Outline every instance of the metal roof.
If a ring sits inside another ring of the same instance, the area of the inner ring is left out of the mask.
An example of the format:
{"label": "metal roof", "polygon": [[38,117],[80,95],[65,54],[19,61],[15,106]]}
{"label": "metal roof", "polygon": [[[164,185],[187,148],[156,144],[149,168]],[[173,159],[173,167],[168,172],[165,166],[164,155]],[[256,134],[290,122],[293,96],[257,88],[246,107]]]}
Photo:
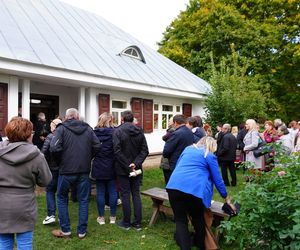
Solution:
{"label": "metal roof", "polygon": [[[209,94],[210,88],[208,83],[139,41],[101,17],[97,15],[56,0],[0,0],[0,57],[46,66],[112,78],[135,82],[148,85],[202,94]],[[123,50],[131,46],[136,46],[142,53],[146,63],[130,57],[119,55]]]}

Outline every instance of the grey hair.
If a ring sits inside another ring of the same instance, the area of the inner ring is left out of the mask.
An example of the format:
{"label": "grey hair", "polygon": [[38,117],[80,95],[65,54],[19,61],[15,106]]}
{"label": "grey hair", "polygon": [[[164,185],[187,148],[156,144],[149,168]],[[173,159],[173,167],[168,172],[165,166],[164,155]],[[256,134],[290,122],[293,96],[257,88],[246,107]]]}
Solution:
{"label": "grey hair", "polygon": [[230,132],[231,130],[231,125],[226,123],[224,125],[223,123],[223,128]]}
{"label": "grey hair", "polygon": [[38,114],[38,118],[41,119],[43,119],[44,121],[45,117],[45,113],[41,112]]}
{"label": "grey hair", "polygon": [[286,125],[282,125],[278,127],[278,130],[282,132],[284,135],[289,134],[289,133],[288,129]]}
{"label": "grey hair", "polygon": [[74,119],[72,118],[76,119],[79,119],[80,115],[79,117],[79,112],[78,110],[74,108],[69,108],[71,109],[67,109],[66,112],[66,119]]}
{"label": "grey hair", "polygon": [[281,127],[279,126],[283,125],[283,123],[281,119],[275,119],[274,122],[274,126],[277,127]]}

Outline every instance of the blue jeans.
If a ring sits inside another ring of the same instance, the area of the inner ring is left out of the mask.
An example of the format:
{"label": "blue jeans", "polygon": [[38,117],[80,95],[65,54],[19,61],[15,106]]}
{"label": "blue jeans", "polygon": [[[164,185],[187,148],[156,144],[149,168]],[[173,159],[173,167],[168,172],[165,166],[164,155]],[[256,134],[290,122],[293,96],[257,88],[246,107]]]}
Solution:
{"label": "blue jeans", "polygon": [[71,186],[76,185],[78,194],[79,215],[79,219],[77,227],[77,233],[80,234],[86,233],[87,229],[88,217],[88,213],[89,199],[91,187],[91,183],[88,174],[80,174],[76,175],[59,175],[58,182],[57,201],[61,230],[66,233],[71,231],[69,215],[68,208],[68,194]]}
{"label": "blue jeans", "polygon": [[117,198],[116,184],[115,180],[96,180],[96,184],[97,196],[96,195],[97,200],[97,204],[98,212],[99,216],[104,216],[105,198],[106,189],[108,191],[109,199],[110,212],[111,216],[116,216]]}
{"label": "blue jeans", "polygon": [[52,175],[52,179],[51,181],[46,188],[46,193],[47,211],[47,215],[49,216],[54,215],[55,217],[56,211],[56,201],[55,194],[57,190],[58,179],[58,175],[59,175],[58,171],[51,171]]}
{"label": "blue jeans", "polygon": [[139,175],[135,177],[122,176],[118,176],[118,180],[120,185],[121,191],[122,206],[123,212],[123,222],[125,226],[130,226],[131,224],[131,209],[130,196],[131,194],[134,208],[134,218],[133,223],[140,224],[141,224],[142,216],[142,206],[140,194],[140,188],[142,177],[142,175]]}
{"label": "blue jeans", "polygon": [[[20,250],[32,250],[33,231],[27,231],[29,232],[20,233],[16,233],[17,249]],[[0,234],[0,250],[13,250],[14,248],[14,238],[15,234]]]}

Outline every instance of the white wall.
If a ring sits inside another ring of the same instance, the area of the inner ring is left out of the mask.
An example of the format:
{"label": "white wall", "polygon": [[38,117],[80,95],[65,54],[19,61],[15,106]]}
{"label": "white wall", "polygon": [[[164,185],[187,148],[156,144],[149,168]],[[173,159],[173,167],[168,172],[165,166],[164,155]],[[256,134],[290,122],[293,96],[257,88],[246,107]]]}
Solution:
{"label": "white wall", "polygon": [[[130,101],[132,97],[147,99],[152,99],[154,103],[163,104],[175,105],[182,106],[182,103],[188,103],[192,104],[192,115],[200,115],[202,118],[204,114],[203,101],[199,101],[191,100],[184,98],[174,98],[170,97],[156,96],[149,94],[134,92],[122,92],[114,90],[103,89],[99,88],[92,88],[92,91],[89,92],[87,87],[85,99],[86,107],[86,114],[88,114],[89,118],[88,120],[91,121],[91,126],[95,127],[98,116],[98,112],[95,111],[98,107],[92,110],[89,106],[90,103],[87,97],[96,98],[99,93],[105,94],[109,94],[111,100],[119,100],[127,102],[127,109],[130,109]],[[64,116],[66,109],[71,107],[78,108],[78,99],[79,87],[68,87],[60,85],[56,85],[43,83],[39,83],[31,81],[30,88],[31,93],[59,96],[59,109],[60,115]],[[160,138],[167,132],[163,129],[157,129],[152,132],[145,135],[147,140],[150,153],[162,152],[164,145],[164,141]],[[95,100],[92,101],[95,103]]]}
{"label": "white wall", "polygon": [[[204,114],[204,109],[203,105],[204,105],[202,101],[198,101],[185,99],[158,96],[149,95],[141,93],[137,93],[123,92],[108,90],[102,89],[98,89],[99,93],[105,94],[109,94],[111,100],[127,101],[127,108],[130,109],[130,101],[132,97],[147,99],[152,99],[154,103],[161,104],[177,105],[182,106],[182,103],[188,103],[192,104],[192,115],[200,115],[202,118]],[[158,129],[150,133],[145,134],[147,141],[150,153],[162,152],[164,146],[164,142],[161,137],[167,132],[163,129]]]}

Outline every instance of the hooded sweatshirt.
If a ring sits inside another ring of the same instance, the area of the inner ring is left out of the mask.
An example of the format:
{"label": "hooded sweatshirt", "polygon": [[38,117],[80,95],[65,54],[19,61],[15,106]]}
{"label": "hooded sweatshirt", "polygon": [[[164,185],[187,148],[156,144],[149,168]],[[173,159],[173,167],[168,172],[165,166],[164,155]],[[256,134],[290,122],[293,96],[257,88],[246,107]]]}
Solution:
{"label": "hooded sweatshirt", "polygon": [[98,139],[94,133],[91,127],[86,123],[79,120],[73,119],[69,119],[62,123],[57,126],[50,144],[50,153],[51,151],[56,159],[60,158],[59,159],[59,171],[60,175],[89,174],[91,167],[91,160],[96,154],[100,148],[100,143]]}
{"label": "hooded sweatshirt", "polygon": [[148,155],[149,151],[148,150],[147,142],[142,129],[134,125],[130,122],[126,122],[116,128],[113,135],[113,139],[114,151],[116,160],[115,165],[116,175],[124,175],[129,176],[130,169],[129,164],[134,163],[136,167],[136,170],[142,168],[142,164]]}
{"label": "hooded sweatshirt", "polygon": [[0,143],[0,208],[0,233],[19,233],[29,231],[33,231],[36,220],[36,214],[37,210],[34,190],[36,185],[43,186],[47,186],[51,180],[52,176],[47,163],[44,157],[40,152],[38,148],[30,143],[26,142],[20,142],[10,143],[8,140]]}

